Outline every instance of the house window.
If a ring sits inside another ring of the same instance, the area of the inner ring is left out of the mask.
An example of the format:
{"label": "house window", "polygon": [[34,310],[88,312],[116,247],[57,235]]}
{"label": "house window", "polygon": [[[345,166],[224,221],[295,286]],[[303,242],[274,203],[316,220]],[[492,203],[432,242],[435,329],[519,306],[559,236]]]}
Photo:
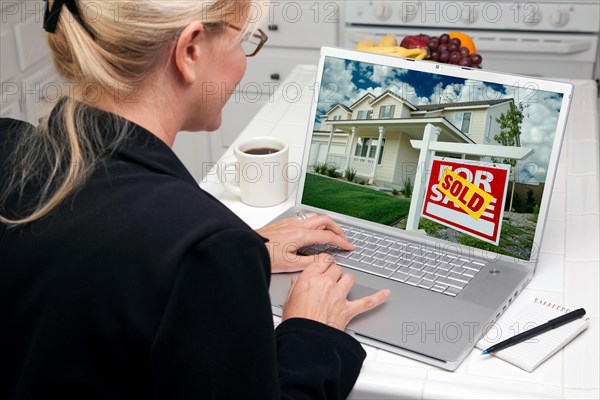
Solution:
{"label": "house window", "polygon": [[370,141],[370,138],[368,138],[358,137],[355,152],[355,156],[364,157],[368,154],[368,150]]}
{"label": "house window", "polygon": [[[374,160],[376,155],[378,144],[379,142],[377,138],[358,137],[355,152],[355,156],[369,158]],[[378,165],[381,165],[385,144],[385,139],[382,139],[382,145],[380,155],[379,153]]]}
{"label": "house window", "polygon": [[455,126],[459,128],[463,133],[468,134],[470,133],[471,118],[472,114],[471,112],[465,112],[461,113],[459,112],[454,115],[455,122]]}
{"label": "house window", "polygon": [[381,106],[380,109],[379,115],[379,119],[383,119],[392,118],[394,114],[395,106],[396,105],[388,105],[384,106]]}
{"label": "house window", "polygon": [[372,119],[373,111],[371,110],[366,110],[368,111],[362,110],[357,112],[357,119],[361,120],[368,119]]}
{"label": "house window", "polygon": [[486,135],[485,135],[487,139],[490,139],[491,134],[492,116],[488,116],[488,127],[486,131]]}

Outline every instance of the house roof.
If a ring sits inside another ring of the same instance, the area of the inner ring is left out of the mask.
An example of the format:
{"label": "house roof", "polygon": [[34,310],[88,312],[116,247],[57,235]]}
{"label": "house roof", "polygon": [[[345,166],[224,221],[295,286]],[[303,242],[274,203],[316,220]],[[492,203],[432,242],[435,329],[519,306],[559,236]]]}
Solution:
{"label": "house roof", "polygon": [[351,105],[350,106],[351,109],[359,103],[363,101],[365,98],[370,97],[372,101],[375,97],[374,95],[370,93],[367,93],[364,95],[356,101]]}
{"label": "house roof", "polygon": [[382,126],[386,129],[397,129],[402,128],[402,131],[407,133],[414,138],[422,137],[423,131],[425,126],[430,123],[441,128],[443,135],[449,135],[460,142],[469,143],[474,143],[473,139],[466,135],[444,117],[427,117],[425,118],[406,118],[394,119],[372,120],[350,120],[330,121],[331,125],[336,129],[342,130],[347,132],[351,132],[352,128],[356,128],[356,133],[360,135],[368,132],[372,133],[377,132],[377,127]]}
{"label": "house roof", "polygon": [[446,103],[422,105],[416,106],[417,111],[427,111],[440,110],[451,107],[453,108],[457,107],[461,107],[488,106],[499,104],[501,103],[513,101],[513,99],[502,99],[498,100],[477,101],[469,102]]}
{"label": "house roof", "polygon": [[416,107],[405,99],[394,92],[390,90],[386,90],[385,92],[376,98],[372,100],[370,104],[372,105],[376,103],[382,99],[387,96],[392,96],[406,104],[406,105],[414,110],[417,110],[417,107]]}
{"label": "house roof", "polygon": [[394,92],[390,90],[387,90],[376,98],[372,93],[367,93],[348,107],[340,103],[338,103],[331,108],[326,114],[331,113],[338,105],[347,112],[352,114],[352,108],[362,101],[367,97],[371,97],[370,106],[387,96],[391,96],[401,101],[413,110],[418,112],[419,111],[427,112],[441,110],[448,108],[487,106],[491,106],[507,102],[511,102],[515,100],[509,99],[490,100],[466,102],[444,103],[421,105],[416,106]]}
{"label": "house roof", "polygon": [[334,105],[330,110],[326,112],[326,115],[330,114],[333,110],[339,106],[340,107],[345,111],[349,113],[352,113],[352,110],[348,107],[340,103],[338,103]]}

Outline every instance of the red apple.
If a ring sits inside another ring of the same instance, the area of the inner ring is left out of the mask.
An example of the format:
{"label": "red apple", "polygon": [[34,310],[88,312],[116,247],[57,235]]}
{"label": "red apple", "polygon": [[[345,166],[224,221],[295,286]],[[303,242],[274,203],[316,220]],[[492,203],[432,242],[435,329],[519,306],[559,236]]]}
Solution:
{"label": "red apple", "polygon": [[400,44],[400,46],[408,49],[417,48],[427,48],[430,40],[430,36],[423,34],[417,35],[412,35],[404,37],[404,38]]}

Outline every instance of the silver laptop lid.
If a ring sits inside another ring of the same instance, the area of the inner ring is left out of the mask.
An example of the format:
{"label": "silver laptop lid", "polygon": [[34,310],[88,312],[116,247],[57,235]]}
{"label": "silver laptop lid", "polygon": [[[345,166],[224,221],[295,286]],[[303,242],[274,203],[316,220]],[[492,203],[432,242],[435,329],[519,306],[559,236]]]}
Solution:
{"label": "silver laptop lid", "polygon": [[[301,178],[296,204],[355,218],[380,226],[406,229],[478,252],[488,258],[500,258],[520,262],[536,262],[556,171],[572,92],[570,84],[450,65],[333,48],[322,48],[303,161],[305,175]],[[480,203],[476,196],[485,197],[491,197],[477,216],[467,206]],[[423,158],[425,145],[436,148],[435,157]],[[420,186],[421,196],[412,193]],[[504,212],[510,206],[513,212]]]}

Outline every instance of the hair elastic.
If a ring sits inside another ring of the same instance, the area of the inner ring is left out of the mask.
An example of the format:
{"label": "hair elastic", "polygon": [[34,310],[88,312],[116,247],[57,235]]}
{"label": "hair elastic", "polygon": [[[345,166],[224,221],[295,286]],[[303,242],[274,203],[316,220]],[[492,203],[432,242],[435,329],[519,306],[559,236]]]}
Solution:
{"label": "hair elastic", "polygon": [[43,27],[46,32],[55,33],[59,20],[61,11],[64,4],[66,6],[77,21],[86,31],[90,36],[94,37],[94,35],[86,25],[81,17],[79,9],[75,0],[55,0],[51,9],[50,10],[49,0],[46,0],[46,7],[44,17],[44,22]]}

